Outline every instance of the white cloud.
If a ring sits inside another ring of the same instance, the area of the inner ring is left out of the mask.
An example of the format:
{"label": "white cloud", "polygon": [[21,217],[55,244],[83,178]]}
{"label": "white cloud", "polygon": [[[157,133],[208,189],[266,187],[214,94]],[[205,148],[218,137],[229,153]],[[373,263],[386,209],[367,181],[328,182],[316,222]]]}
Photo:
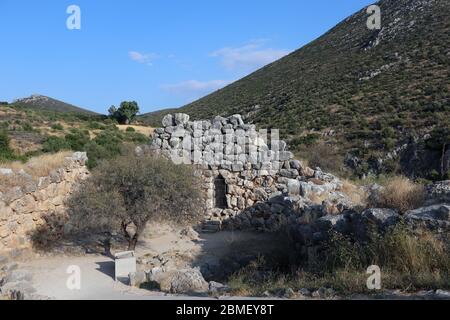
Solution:
{"label": "white cloud", "polygon": [[142,64],[146,64],[150,66],[152,66],[152,61],[160,57],[159,56],[159,55],[155,53],[150,53],[146,54],[135,51],[129,51],[129,56],[132,60]]}
{"label": "white cloud", "polygon": [[222,63],[227,70],[237,70],[248,71],[256,69],[275,61],[288,54],[292,51],[288,50],[282,49],[265,48],[266,40],[254,40],[241,47],[226,47],[218,50],[210,54],[211,56],[220,58]]}
{"label": "white cloud", "polygon": [[200,81],[196,80],[190,80],[174,84],[163,85],[162,89],[170,93],[179,95],[188,98],[196,98],[222,88],[231,83],[231,81],[223,80]]}

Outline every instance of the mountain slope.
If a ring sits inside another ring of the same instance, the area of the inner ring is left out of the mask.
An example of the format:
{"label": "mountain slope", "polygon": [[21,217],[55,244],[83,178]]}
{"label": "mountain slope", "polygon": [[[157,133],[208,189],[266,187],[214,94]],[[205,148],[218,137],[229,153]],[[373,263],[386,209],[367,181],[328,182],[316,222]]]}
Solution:
{"label": "mountain slope", "polygon": [[[284,137],[291,138],[291,147],[304,151],[312,141],[321,141],[333,147],[343,157],[349,152],[365,160],[395,150],[411,135],[428,133],[437,128],[450,128],[450,6],[448,0],[383,0],[378,3],[382,14],[382,30],[369,30],[366,25],[368,15],[365,8],[349,17],[321,37],[297,51],[214,93],[179,109],[195,118],[208,118],[217,115],[243,114],[247,119],[261,126],[281,129]],[[159,112],[158,118],[165,114]]]}
{"label": "mountain slope", "polygon": [[81,108],[75,106],[52,98],[41,95],[32,95],[32,96],[14,101],[14,104],[25,108],[30,108],[36,110],[63,112],[68,112],[90,114],[97,114],[94,112]]}

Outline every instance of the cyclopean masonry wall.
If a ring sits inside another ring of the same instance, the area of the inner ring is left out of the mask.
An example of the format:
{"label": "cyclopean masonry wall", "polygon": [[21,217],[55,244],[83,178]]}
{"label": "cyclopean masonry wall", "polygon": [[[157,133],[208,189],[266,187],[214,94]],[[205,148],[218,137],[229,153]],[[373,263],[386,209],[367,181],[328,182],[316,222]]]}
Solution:
{"label": "cyclopean masonry wall", "polygon": [[193,164],[199,168],[204,182],[203,186],[207,196],[208,213],[204,229],[214,232],[227,227],[238,228],[275,229],[278,222],[287,219],[291,205],[284,201],[300,201],[312,192],[318,195],[336,191],[341,187],[340,181],[332,175],[325,174],[319,169],[314,170],[303,165],[301,161],[295,160],[292,153],[287,150],[287,144],[279,138],[278,131],[256,130],[254,125],[245,124],[239,114],[227,118],[217,117],[210,121],[189,121],[190,117],[185,114],[166,115],[162,121],[163,127],[155,129],[150,149],[169,157],[176,163]]}
{"label": "cyclopean masonry wall", "polygon": [[6,252],[18,249],[26,249],[31,247],[30,234],[32,231],[45,224],[45,219],[46,215],[54,213],[59,214],[64,214],[65,210],[64,203],[65,199],[69,196],[78,183],[89,175],[89,171],[85,165],[87,158],[86,153],[81,153],[77,152],[70,157],[65,158],[63,166],[60,168],[52,171],[48,176],[39,178],[37,181],[33,181],[32,177],[23,172],[14,172],[9,169],[1,169],[0,174],[5,175],[20,175],[21,181],[27,181],[21,186],[17,186],[3,193],[0,192],[0,252]]}

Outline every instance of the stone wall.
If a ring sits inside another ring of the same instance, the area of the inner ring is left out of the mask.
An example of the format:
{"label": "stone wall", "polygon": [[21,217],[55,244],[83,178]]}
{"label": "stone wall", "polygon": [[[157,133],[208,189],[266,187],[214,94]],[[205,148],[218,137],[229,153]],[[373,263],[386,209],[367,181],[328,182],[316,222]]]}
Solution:
{"label": "stone wall", "polygon": [[[323,173],[319,168],[314,170],[303,165],[301,161],[295,160],[293,154],[287,150],[287,144],[279,138],[278,131],[256,130],[254,125],[244,123],[240,115],[234,115],[227,118],[217,117],[210,121],[190,121],[189,116],[185,114],[166,115],[162,122],[163,127],[155,129],[150,149],[168,156],[176,163],[194,164],[200,169],[203,180],[203,188],[207,195],[208,212],[206,228],[214,232],[224,227],[270,229],[273,223],[286,207],[285,203],[282,208],[278,205],[262,208],[262,204],[272,204],[271,199],[289,197],[297,199],[304,199],[311,193],[318,195],[337,191],[342,185],[338,179],[331,175]],[[223,192],[225,205],[218,205],[218,196],[217,192]],[[225,182],[225,188],[218,190],[217,183]]]}
{"label": "stone wall", "polygon": [[15,172],[9,169],[1,169],[0,174],[7,175],[20,175],[21,181],[24,181],[21,186],[17,186],[3,193],[0,192],[0,252],[5,252],[17,249],[23,249],[30,248],[31,244],[30,239],[30,233],[37,228],[45,223],[45,216],[52,213],[64,213],[65,209],[64,205],[65,199],[69,196],[76,186],[78,182],[86,178],[89,174],[86,165],[87,157],[85,153],[75,153],[70,157],[65,158],[63,166],[50,172],[49,176],[41,177],[36,181],[24,172]]}

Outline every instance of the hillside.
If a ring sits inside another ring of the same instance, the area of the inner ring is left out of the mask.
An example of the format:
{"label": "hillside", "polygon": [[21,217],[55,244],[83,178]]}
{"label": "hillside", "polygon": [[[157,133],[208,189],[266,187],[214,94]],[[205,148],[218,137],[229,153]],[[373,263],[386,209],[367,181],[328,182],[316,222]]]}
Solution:
{"label": "hillside", "polygon": [[[223,89],[179,109],[195,118],[210,118],[217,115],[243,114],[246,119],[263,127],[280,128],[284,137],[290,139],[291,147],[315,164],[325,166],[329,170],[341,170],[335,164],[344,162],[360,174],[398,171],[398,161],[392,161],[392,155],[397,155],[402,146],[412,138],[419,141],[430,132],[434,140],[425,145],[437,149],[442,145],[442,130],[450,128],[450,7],[447,0],[383,0],[378,3],[382,12],[382,30],[369,30],[366,26],[367,16],[365,8],[347,18],[321,37],[286,57],[267,66]],[[423,172],[413,169],[412,176],[428,176],[438,170],[437,154],[430,157],[429,166]],[[152,123],[158,122],[165,112],[155,113],[147,120]],[[423,162],[422,155],[415,161]],[[328,163],[319,160],[329,159]]]}
{"label": "hillside", "polygon": [[32,96],[14,101],[14,105],[20,106],[24,108],[29,108],[35,110],[49,111],[62,112],[68,112],[88,114],[97,114],[89,110],[78,107],[46,96],[40,95],[32,95]]}
{"label": "hillside", "polygon": [[25,161],[38,155],[49,154],[65,150],[78,151],[86,151],[89,156],[89,166],[95,166],[99,160],[115,156],[125,145],[134,144],[138,145],[148,143],[152,128],[135,123],[131,125],[119,125],[107,116],[78,112],[70,112],[50,111],[39,108],[29,108],[22,105],[5,104],[0,106],[0,167],[13,161]]}

